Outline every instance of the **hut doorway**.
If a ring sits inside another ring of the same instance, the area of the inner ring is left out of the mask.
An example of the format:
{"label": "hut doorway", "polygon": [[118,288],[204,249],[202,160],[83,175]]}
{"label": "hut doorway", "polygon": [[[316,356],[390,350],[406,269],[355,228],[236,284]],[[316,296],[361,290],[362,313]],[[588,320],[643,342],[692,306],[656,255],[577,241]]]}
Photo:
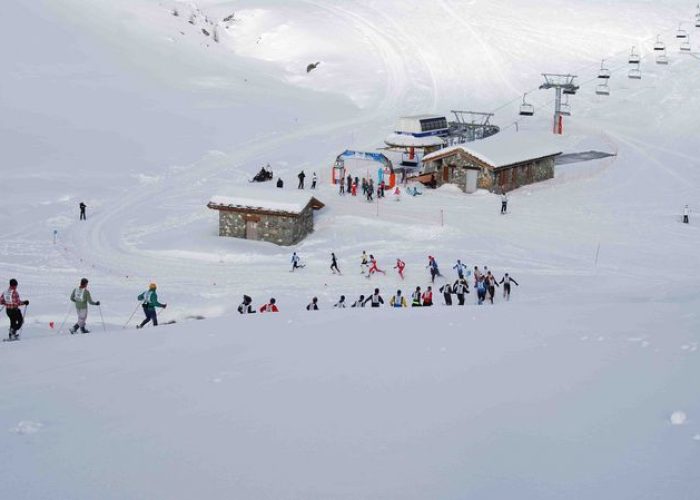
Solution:
{"label": "hut doorway", "polygon": [[245,229],[246,239],[253,240],[258,240],[258,234],[257,221],[247,220]]}

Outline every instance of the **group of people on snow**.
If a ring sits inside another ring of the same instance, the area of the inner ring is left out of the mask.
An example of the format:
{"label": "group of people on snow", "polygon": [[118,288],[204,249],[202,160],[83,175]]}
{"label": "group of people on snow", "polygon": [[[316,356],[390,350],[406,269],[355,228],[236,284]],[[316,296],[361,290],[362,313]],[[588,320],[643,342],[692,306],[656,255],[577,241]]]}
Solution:
{"label": "group of people on snow", "polygon": [[[21,299],[18,290],[18,281],[14,278],[9,281],[9,287],[0,296],[0,307],[4,307],[10,322],[8,341],[19,340],[19,336],[23,326],[29,301]],[[80,333],[85,334],[90,333],[87,327],[88,305],[100,307],[102,303],[98,300],[94,300],[88,287],[90,281],[86,278],[82,278],[78,286],[72,290],[69,296],[69,300],[75,308],[77,320],[68,330],[72,334]],[[147,290],[136,296],[144,312],[145,318],[136,328],[142,328],[150,322],[155,326],[159,325],[156,310],[160,308],[166,308],[167,304],[160,303],[157,294],[157,287],[156,283],[151,283]],[[59,330],[64,326],[62,324]]]}

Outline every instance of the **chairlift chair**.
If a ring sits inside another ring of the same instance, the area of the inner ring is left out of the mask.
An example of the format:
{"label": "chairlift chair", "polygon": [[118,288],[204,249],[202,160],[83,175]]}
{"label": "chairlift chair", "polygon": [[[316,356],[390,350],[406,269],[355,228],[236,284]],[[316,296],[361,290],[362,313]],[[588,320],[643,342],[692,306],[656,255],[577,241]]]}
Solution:
{"label": "chairlift chair", "polygon": [[565,102],[561,103],[560,108],[560,114],[564,116],[571,116],[571,106],[569,103],[568,95],[565,101]]}
{"label": "chairlift chair", "polygon": [[534,106],[526,101],[526,97],[527,95],[526,93],[523,97],[523,101],[520,107],[519,114],[521,116],[533,116],[535,111]]}
{"label": "chairlift chair", "polygon": [[606,68],[605,65],[605,60],[601,61],[601,65],[598,76],[599,79],[606,79],[604,80],[610,79],[611,75],[611,73],[610,69]]}
{"label": "chairlift chair", "polygon": [[655,43],[653,47],[654,51],[665,51],[666,49],[665,43],[661,40],[661,35],[658,35]]}
{"label": "chairlift chair", "polygon": [[639,63],[637,63],[636,67],[629,70],[628,74],[628,78],[630,79],[641,80],[642,78],[642,74]]}
{"label": "chairlift chair", "polygon": [[664,53],[661,53],[657,55],[656,60],[656,64],[661,65],[667,65],[669,64],[669,60],[668,56]]}
{"label": "chairlift chair", "polygon": [[688,37],[688,32],[682,28],[683,23],[679,23],[679,27],[677,31],[676,38],[681,39],[689,38]]}
{"label": "chairlift chair", "polygon": [[641,59],[639,54],[636,50],[636,47],[632,47],[631,52],[629,58],[629,64],[639,64]]}
{"label": "chairlift chair", "polygon": [[596,90],[596,94],[602,96],[609,96],[610,94],[610,89],[607,82],[605,82],[605,83],[597,85]]}
{"label": "chairlift chair", "polygon": [[681,52],[690,52],[692,49],[691,40],[690,42],[690,37],[689,37],[682,42],[681,43],[680,48]]}
{"label": "chairlift chair", "polygon": [[577,87],[566,87],[568,88],[564,88],[563,91],[562,91],[564,95],[576,95],[577,91]]}

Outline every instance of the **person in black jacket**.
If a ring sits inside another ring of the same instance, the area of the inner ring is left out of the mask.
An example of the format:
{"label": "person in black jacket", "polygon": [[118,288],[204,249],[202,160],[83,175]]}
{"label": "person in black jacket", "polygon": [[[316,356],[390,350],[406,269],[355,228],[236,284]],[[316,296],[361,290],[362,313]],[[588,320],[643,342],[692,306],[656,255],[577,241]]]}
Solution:
{"label": "person in black jacket", "polygon": [[465,303],[465,294],[469,294],[468,283],[466,279],[458,279],[454,284],[452,288],[454,293],[457,295],[458,305],[463,306]]}
{"label": "person in black jacket", "polygon": [[375,288],[374,293],[374,294],[370,296],[365,299],[364,303],[365,305],[368,301],[369,302],[371,303],[371,307],[376,308],[380,307],[384,302],[383,298],[381,297],[380,292],[378,288]]}
{"label": "person in black jacket", "polygon": [[239,305],[237,309],[240,314],[253,314],[257,312],[253,309],[252,304],[252,298],[244,294],[243,298],[243,302]]}
{"label": "person in black jacket", "polygon": [[514,285],[519,286],[516,280],[514,280],[507,272],[504,276],[499,283],[503,285],[503,295],[506,300],[509,300],[510,296],[511,288],[511,283],[516,284]]}
{"label": "person in black jacket", "polygon": [[453,290],[451,284],[448,282],[440,288],[440,292],[442,292],[445,301],[445,305],[450,306],[452,306],[452,296]]}
{"label": "person in black jacket", "polygon": [[319,310],[317,297],[313,297],[311,303],[310,303],[306,306],[306,310],[309,311],[317,311]]}
{"label": "person in black jacket", "polygon": [[365,297],[364,295],[360,295],[357,301],[354,302],[351,307],[354,308],[361,308],[365,307]]}
{"label": "person in black jacket", "polygon": [[306,175],[305,174],[303,170],[298,174],[299,183],[297,188],[303,190],[304,188],[304,180]]}

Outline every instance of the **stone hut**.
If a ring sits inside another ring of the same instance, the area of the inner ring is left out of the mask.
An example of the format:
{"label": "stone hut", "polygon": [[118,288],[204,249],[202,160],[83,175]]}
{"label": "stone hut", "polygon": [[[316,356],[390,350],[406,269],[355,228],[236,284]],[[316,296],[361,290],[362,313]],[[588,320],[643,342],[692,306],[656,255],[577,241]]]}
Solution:
{"label": "stone hut", "polygon": [[507,134],[501,133],[485,139],[442,149],[423,158],[424,175],[432,174],[438,186],[447,183],[457,184],[464,192],[472,193],[479,189],[484,189],[494,192],[507,192],[522,186],[549,179],[554,177],[555,158],[562,153],[556,137],[548,135],[520,132]]}
{"label": "stone hut", "polygon": [[263,198],[213,196],[207,206],[219,212],[219,236],[265,241],[284,246],[296,245],[314,230],[314,211],[326,206],[314,197],[303,193],[288,193],[272,191]]}

